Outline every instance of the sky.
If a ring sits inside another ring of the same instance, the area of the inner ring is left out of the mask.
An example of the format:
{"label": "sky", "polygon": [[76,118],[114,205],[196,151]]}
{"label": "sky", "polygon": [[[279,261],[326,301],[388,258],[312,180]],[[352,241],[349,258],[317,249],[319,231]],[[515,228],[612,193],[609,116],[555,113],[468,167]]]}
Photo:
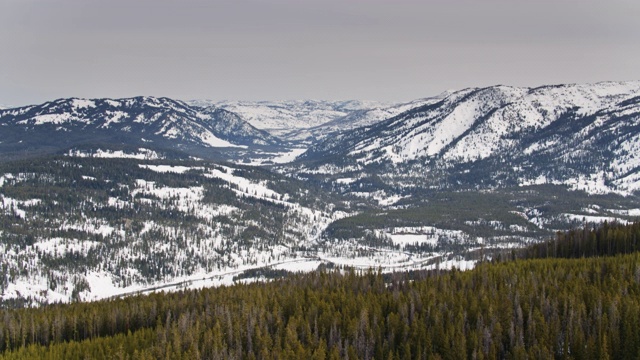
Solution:
{"label": "sky", "polygon": [[118,98],[142,95],[170,97],[180,99],[245,100],[281,100],[302,99],[404,101],[435,95],[447,90],[495,85],[536,86],[548,84],[640,80],[640,1],[632,0],[286,0],[0,0],[0,104],[15,106],[38,103],[63,97]]}

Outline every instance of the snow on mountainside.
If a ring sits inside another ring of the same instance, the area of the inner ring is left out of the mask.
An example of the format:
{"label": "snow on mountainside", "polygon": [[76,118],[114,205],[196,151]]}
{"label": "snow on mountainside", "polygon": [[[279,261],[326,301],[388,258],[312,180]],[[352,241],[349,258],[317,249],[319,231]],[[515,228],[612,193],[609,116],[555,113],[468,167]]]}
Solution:
{"label": "snow on mountainside", "polygon": [[224,109],[237,114],[256,128],[261,129],[287,140],[296,141],[311,139],[320,139],[334,132],[347,130],[376,123],[394,116],[409,109],[429,102],[430,98],[407,103],[391,104],[372,101],[317,101],[313,100],[293,101],[227,101],[217,102],[206,100],[194,100],[186,102],[192,105],[202,107],[213,106]]}
{"label": "snow on mountainside", "polygon": [[214,148],[244,148],[257,145],[275,145],[279,141],[266,133],[253,127],[240,119],[236,115],[221,109],[210,108],[206,109],[193,108],[183,102],[165,98],[143,97],[121,99],[60,99],[42,104],[4,110],[0,111],[0,125],[3,129],[0,139],[3,148],[16,151],[31,150],[44,147],[56,148],[94,141],[101,142],[135,144],[154,143],[182,150],[197,148],[201,151]]}
{"label": "snow on mountainside", "polygon": [[232,283],[231,278],[245,270],[292,263],[315,261],[304,254],[304,249],[314,243],[330,222],[345,215],[326,202],[326,195],[301,190],[302,184],[257,168],[231,167],[203,161],[174,164],[153,160],[74,156],[37,159],[22,163],[0,164],[0,257],[0,263],[7,276],[0,281],[0,303],[16,301],[32,305],[62,301],[101,299],[177,283],[207,280],[208,284]]}
{"label": "snow on mountainside", "polygon": [[[595,84],[546,86],[535,88],[522,88],[503,86],[466,89],[454,92],[440,99],[415,108],[380,123],[332,138],[311,148],[303,157],[308,159],[337,158],[345,157],[362,166],[383,163],[402,165],[414,162],[447,166],[472,163],[479,160],[500,158],[511,167],[519,168],[523,165],[535,165],[537,170],[554,167],[562,169],[570,165],[567,172],[557,171],[554,179],[551,172],[547,180],[537,179],[537,183],[566,183],[578,188],[586,188],[593,192],[609,191],[632,192],[640,187],[632,175],[639,170],[638,143],[640,115],[640,82],[604,82]],[[523,174],[522,183],[530,181],[529,174]]]}
{"label": "snow on mountainside", "polygon": [[334,119],[344,116],[353,111],[381,106],[372,102],[359,102],[353,101],[341,102],[306,100],[296,101],[260,101],[256,102],[246,101],[207,102],[206,100],[188,102],[200,106],[208,104],[236,113],[257,128],[274,131],[284,131],[318,126]]}
{"label": "snow on mountainside", "polygon": [[343,117],[355,111],[381,107],[385,105],[375,102],[353,101],[316,101],[312,100],[290,101],[229,101],[215,102],[204,100],[195,100],[187,103],[198,106],[207,106],[212,105],[235,113],[255,127],[285,138],[291,138],[290,133],[298,134],[293,136],[296,140],[309,135],[307,133],[300,135],[301,130],[312,128]]}

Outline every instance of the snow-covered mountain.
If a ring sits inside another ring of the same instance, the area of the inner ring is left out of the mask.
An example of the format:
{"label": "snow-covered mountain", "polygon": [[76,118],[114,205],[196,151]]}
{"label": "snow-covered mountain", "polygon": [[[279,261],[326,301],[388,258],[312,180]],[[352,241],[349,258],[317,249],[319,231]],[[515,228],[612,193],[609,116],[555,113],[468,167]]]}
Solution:
{"label": "snow-covered mountain", "polygon": [[206,109],[193,108],[183,102],[165,98],[143,97],[121,99],[61,99],[39,105],[0,110],[0,146],[4,152],[12,151],[16,152],[63,149],[77,144],[96,143],[121,143],[129,145],[155,145],[206,156],[207,153],[220,154],[219,148],[234,148],[239,149],[256,146],[274,146],[279,144],[279,140],[245,122],[236,115],[225,110],[211,107]]}
{"label": "snow-covered mountain", "polygon": [[[638,178],[640,131],[640,82],[603,82],[598,84],[546,86],[535,88],[496,86],[485,88],[472,88],[454,92],[440,99],[415,108],[382,122],[333,137],[311,148],[304,157],[308,159],[345,159],[360,167],[376,164],[389,164],[393,166],[412,165],[414,169],[421,168],[426,172],[435,167],[467,166],[481,160],[498,162],[511,170],[509,175],[523,183],[592,183],[586,187],[593,192],[612,190],[623,192],[632,192],[640,189],[640,183],[631,180]],[[548,173],[543,179],[538,176]],[[536,179],[529,179],[535,173]]]}
{"label": "snow-covered mountain", "polygon": [[384,105],[375,102],[353,101],[317,101],[313,100],[291,101],[228,101],[216,102],[205,100],[194,100],[187,103],[201,107],[214,106],[236,113],[256,128],[267,131],[274,135],[292,139],[303,139],[310,135],[303,130],[315,127],[345,116],[355,111],[380,107]]}
{"label": "snow-covered mountain", "polygon": [[308,143],[321,139],[333,133],[370,125],[394,116],[411,108],[433,101],[432,99],[421,99],[412,102],[395,104],[370,101],[353,100],[349,101],[318,101],[314,100],[292,101],[228,101],[216,102],[208,100],[194,100],[186,102],[192,105],[205,108],[211,106],[221,108],[237,114],[256,128],[267,131],[273,135],[293,142],[302,141]]}

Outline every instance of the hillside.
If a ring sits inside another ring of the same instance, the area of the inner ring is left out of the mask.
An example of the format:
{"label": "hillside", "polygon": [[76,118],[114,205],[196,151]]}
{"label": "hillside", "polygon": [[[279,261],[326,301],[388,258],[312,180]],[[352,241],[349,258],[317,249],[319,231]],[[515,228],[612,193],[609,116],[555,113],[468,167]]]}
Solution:
{"label": "hillside", "polygon": [[[640,319],[640,253],[619,255],[618,251],[609,251],[592,258],[564,259],[547,258],[482,264],[472,271],[397,273],[386,277],[371,271],[363,274],[322,271],[275,281],[169,294],[162,293],[87,304],[83,303],[34,309],[3,311],[0,349],[6,359],[49,357],[54,358],[190,358],[340,359],[374,359],[483,358],[493,359],[562,358],[569,354],[576,359],[635,358],[640,351],[640,336],[634,327]],[[603,244],[614,240],[631,247],[630,239],[640,236],[640,225],[585,231],[585,239],[603,236]]]}
{"label": "hillside", "polygon": [[326,193],[306,189],[303,183],[276,175],[260,169],[198,161],[95,157],[61,156],[0,164],[0,242],[1,256],[0,297],[3,304],[28,305],[77,300],[92,300],[164,286],[174,288],[195,282],[197,286],[210,286],[229,283],[234,275],[249,269],[280,265],[293,270],[301,265],[315,269],[320,263],[305,254],[304,249],[314,242],[330,222],[344,215],[334,207],[341,202]]}

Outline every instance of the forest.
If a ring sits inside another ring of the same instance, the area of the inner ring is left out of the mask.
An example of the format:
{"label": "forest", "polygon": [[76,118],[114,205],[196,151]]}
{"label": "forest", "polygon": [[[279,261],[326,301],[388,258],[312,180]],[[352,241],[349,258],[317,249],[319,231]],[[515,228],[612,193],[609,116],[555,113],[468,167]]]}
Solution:
{"label": "forest", "polygon": [[39,308],[3,310],[0,320],[0,357],[7,359],[83,359],[87,358],[154,359],[510,359],[539,358],[574,359],[635,359],[640,357],[640,258],[639,252],[640,222],[627,225],[612,224],[560,233],[551,241],[513,252],[501,260],[485,261],[470,271],[427,271],[387,274],[372,270],[365,272],[329,270],[291,276],[265,283],[238,284],[232,286],[130,297],[97,302],[50,305]]}

